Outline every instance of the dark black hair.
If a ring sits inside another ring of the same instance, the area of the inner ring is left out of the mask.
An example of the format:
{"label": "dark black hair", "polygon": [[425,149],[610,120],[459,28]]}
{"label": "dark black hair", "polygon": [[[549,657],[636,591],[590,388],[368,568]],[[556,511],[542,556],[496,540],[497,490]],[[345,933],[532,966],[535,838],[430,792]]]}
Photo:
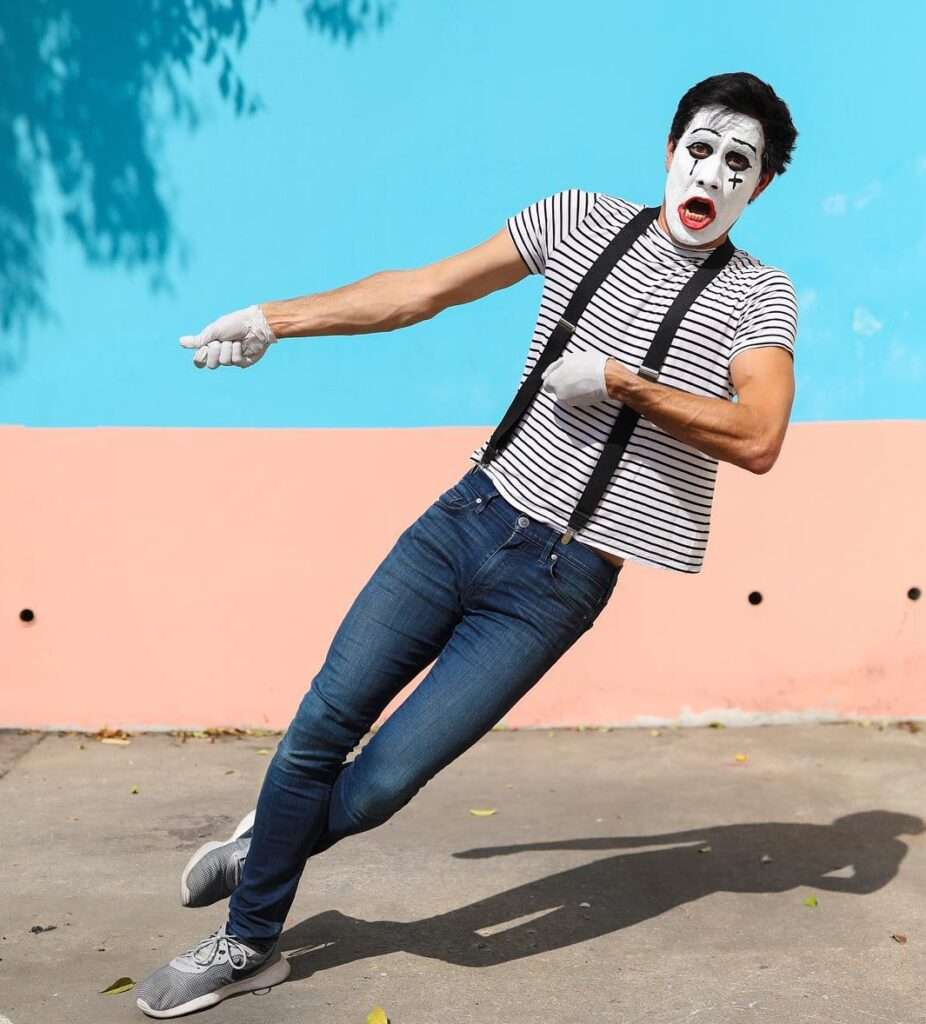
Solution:
{"label": "dark black hair", "polygon": [[671,125],[670,137],[675,146],[684,133],[697,109],[706,106],[720,106],[754,118],[762,125],[765,141],[762,163],[763,170],[778,174],[785,173],[798,134],[793,124],[788,107],[777,95],[771,86],[752,74],[745,72],[711,75],[688,90],[680,101]]}

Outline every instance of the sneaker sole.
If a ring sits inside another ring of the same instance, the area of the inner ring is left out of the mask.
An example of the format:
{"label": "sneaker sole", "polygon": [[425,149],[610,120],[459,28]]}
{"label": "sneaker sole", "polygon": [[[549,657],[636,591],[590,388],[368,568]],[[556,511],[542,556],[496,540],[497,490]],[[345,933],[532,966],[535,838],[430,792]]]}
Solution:
{"label": "sneaker sole", "polygon": [[210,1007],[232,996],[256,990],[267,989],[280,983],[288,977],[291,971],[291,966],[287,958],[282,958],[270,966],[245,979],[231,983],[218,990],[203,995],[178,1006],[167,1010],[153,1010],[141,997],[136,1000],[137,1007],[148,1016],[162,1019],[180,1016]]}
{"label": "sneaker sole", "polygon": [[224,841],[211,841],[206,843],[197,850],[188,861],[181,875],[180,886],[181,904],[186,907],[191,906],[191,894],[187,885],[188,878],[191,871],[203,856],[215,849],[235,840],[252,826],[255,818],[255,811],[251,810],[239,823],[232,835]]}

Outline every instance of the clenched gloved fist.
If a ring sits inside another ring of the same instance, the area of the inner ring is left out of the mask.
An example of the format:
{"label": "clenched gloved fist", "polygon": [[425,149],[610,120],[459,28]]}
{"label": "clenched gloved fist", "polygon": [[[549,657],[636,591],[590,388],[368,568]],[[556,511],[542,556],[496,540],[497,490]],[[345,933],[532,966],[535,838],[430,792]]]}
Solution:
{"label": "clenched gloved fist", "polygon": [[277,340],[259,306],[254,305],[223,316],[206,326],[198,335],[182,336],[179,343],[184,347],[197,350],[193,360],[195,367],[214,369],[220,366],[232,365],[244,368],[250,367],[262,357],[269,346]]}
{"label": "clenched gloved fist", "polygon": [[610,356],[595,351],[570,353],[560,357],[547,367],[542,376],[542,390],[552,395],[559,401],[569,405],[583,405],[602,401],[609,398],[605,381],[605,366]]}

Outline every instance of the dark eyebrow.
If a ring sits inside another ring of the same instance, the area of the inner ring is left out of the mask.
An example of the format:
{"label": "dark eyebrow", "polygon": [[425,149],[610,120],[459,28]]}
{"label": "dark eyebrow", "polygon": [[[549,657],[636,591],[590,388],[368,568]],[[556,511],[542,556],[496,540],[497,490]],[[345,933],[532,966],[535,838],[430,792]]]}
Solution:
{"label": "dark eyebrow", "polygon": [[757,152],[756,148],[747,142],[734,137],[733,141],[741,144],[742,145],[746,146],[751,149],[757,157]]}
{"label": "dark eyebrow", "polygon": [[705,127],[700,127],[692,130],[693,132],[698,131],[708,131],[720,137],[720,133],[712,129]]}

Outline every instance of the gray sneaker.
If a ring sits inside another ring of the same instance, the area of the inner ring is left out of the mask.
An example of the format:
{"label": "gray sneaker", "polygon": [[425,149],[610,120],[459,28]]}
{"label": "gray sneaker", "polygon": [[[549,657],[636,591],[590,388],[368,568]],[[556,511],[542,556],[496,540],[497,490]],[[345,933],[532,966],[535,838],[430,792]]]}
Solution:
{"label": "gray sneaker", "polygon": [[181,904],[188,907],[203,907],[229,897],[240,882],[242,868],[249,848],[255,812],[251,811],[241,821],[230,838],[224,841],[211,841],[200,847],[188,861],[181,875]]}
{"label": "gray sneaker", "polygon": [[224,925],[192,949],[174,959],[148,976],[138,987],[137,1006],[147,1015],[158,1018],[172,1018],[212,1006],[228,997],[250,991],[265,990],[285,980],[291,971],[289,961],[282,957],[276,945],[263,953],[253,949],[244,941],[227,932]]}

